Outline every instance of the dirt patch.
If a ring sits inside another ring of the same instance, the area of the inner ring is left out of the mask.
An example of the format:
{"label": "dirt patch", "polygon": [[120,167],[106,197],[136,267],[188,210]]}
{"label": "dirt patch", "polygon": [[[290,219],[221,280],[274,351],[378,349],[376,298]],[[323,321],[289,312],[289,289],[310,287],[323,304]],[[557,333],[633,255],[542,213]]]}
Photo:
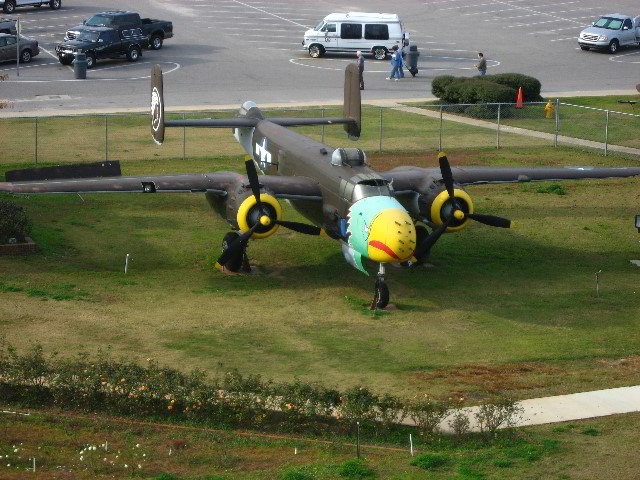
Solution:
{"label": "dirt patch", "polygon": [[413,374],[414,379],[423,382],[428,382],[446,379],[447,383],[453,387],[457,386],[476,391],[486,392],[492,394],[503,394],[508,391],[519,390],[528,390],[542,387],[549,383],[551,377],[555,377],[564,372],[564,369],[540,363],[521,363],[498,365],[468,364],[449,369],[441,369],[428,372],[421,372]]}
{"label": "dirt patch", "polygon": [[640,354],[635,356],[631,356],[618,359],[604,359],[598,360],[598,364],[606,368],[626,369],[631,370],[636,370],[640,368]]}

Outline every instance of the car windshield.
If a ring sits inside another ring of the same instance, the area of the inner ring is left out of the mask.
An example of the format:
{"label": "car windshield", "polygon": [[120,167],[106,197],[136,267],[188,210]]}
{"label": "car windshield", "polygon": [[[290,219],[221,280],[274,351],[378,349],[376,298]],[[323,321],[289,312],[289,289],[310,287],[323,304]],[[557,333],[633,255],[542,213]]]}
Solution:
{"label": "car windshield", "polygon": [[314,29],[316,31],[320,31],[324,24],[324,21],[320,22]]}
{"label": "car windshield", "polygon": [[76,40],[83,41],[93,42],[97,42],[97,41],[99,37],[99,32],[87,31],[79,31],[76,37]]}
{"label": "car windshield", "polygon": [[107,16],[101,15],[94,15],[87,20],[85,24],[91,26],[107,26],[107,27],[115,25],[114,17]]}
{"label": "car windshield", "polygon": [[594,23],[595,27],[607,29],[618,30],[621,28],[623,21],[622,19],[607,17],[602,17]]}

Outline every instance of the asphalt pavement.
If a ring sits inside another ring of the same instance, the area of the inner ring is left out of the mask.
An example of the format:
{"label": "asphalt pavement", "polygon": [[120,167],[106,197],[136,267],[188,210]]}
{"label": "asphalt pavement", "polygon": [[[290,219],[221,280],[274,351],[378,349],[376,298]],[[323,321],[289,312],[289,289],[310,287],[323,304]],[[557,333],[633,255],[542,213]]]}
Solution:
{"label": "asphalt pavement", "polygon": [[[40,111],[97,111],[146,108],[151,64],[159,63],[166,73],[165,94],[168,107],[239,105],[247,99],[260,104],[284,104],[304,102],[311,104],[341,103],[344,65],[354,60],[351,55],[333,55],[313,60],[301,48],[302,33],[329,13],[361,10],[397,13],[404,20],[412,42],[420,49],[419,74],[399,82],[387,82],[389,62],[366,58],[364,100],[422,99],[431,96],[431,81],[435,76],[445,74],[473,76],[478,51],[483,51],[488,61],[489,73],[521,72],[541,79],[544,93],[618,91],[633,94],[639,79],[640,48],[622,50],[616,55],[580,51],[576,38],[581,29],[600,16],[613,10],[634,14],[635,0],[618,0],[614,4],[588,0],[563,0],[556,2],[541,0],[436,0],[429,1],[398,0],[392,4],[378,0],[370,0],[365,7],[346,5],[342,2],[302,0],[140,0],[134,3],[122,0],[90,2],[83,0],[66,0],[60,10],[26,8],[18,10],[24,34],[38,39],[42,48],[41,54],[21,69],[19,78],[12,63],[0,63],[0,75],[9,74],[9,80],[0,83],[0,98],[10,100],[14,108],[0,111],[2,117],[10,111],[28,113]],[[144,16],[174,21],[175,38],[167,40],[161,51],[144,51],[139,63],[130,63],[123,59],[100,61],[85,80],[74,80],[72,69],[59,64],[52,51],[67,30],[97,11],[132,8]]]}

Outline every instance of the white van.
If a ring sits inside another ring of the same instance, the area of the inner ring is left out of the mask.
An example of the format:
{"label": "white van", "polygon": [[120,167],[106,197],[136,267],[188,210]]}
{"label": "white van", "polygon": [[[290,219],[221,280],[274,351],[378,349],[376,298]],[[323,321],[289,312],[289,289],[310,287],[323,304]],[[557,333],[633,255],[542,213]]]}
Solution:
{"label": "white van", "polygon": [[359,50],[363,52],[371,52],[376,59],[383,60],[394,45],[400,48],[409,44],[409,38],[402,22],[396,14],[378,13],[351,12],[347,13],[333,13],[325,17],[319,25],[312,29],[305,32],[302,44],[304,49],[308,51],[311,57],[316,58],[321,56],[328,52],[355,52]]}

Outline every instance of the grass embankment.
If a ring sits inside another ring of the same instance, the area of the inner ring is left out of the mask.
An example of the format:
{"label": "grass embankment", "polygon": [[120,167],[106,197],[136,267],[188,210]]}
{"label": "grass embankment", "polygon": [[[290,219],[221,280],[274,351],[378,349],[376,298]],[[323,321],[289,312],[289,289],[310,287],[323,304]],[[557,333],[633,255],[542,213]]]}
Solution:
{"label": "grass embankment", "polygon": [[[42,254],[21,258],[0,258],[0,322],[8,340],[19,347],[40,341],[47,351],[73,352],[112,344],[114,353],[143,360],[150,356],[165,365],[187,369],[199,367],[210,373],[231,368],[280,380],[302,379],[343,387],[361,383],[380,393],[391,391],[406,397],[425,392],[446,395],[457,392],[474,401],[496,393],[524,398],[634,384],[640,380],[640,290],[640,270],[628,261],[639,257],[638,235],[631,223],[638,204],[637,179],[563,182],[567,196],[537,192],[545,183],[469,187],[478,211],[512,218],[519,227],[508,231],[476,224],[458,234],[443,237],[432,251],[433,267],[413,270],[389,269],[389,285],[398,310],[376,317],[366,312],[374,282],[346,264],[334,240],[308,237],[281,229],[266,241],[250,243],[249,256],[264,273],[256,276],[225,276],[211,269],[228,225],[209,210],[202,195],[106,195],[14,197],[28,210]],[[561,148],[449,152],[452,165],[621,165],[629,162]],[[242,169],[241,157],[209,159],[125,162],[124,174]],[[436,165],[435,155],[370,155],[371,164],[381,169],[403,164]],[[303,220],[285,206],[285,219]],[[596,297],[595,272],[600,270],[600,295]],[[130,254],[129,274],[122,273],[126,254]]]}
{"label": "grass embankment", "polygon": [[[202,428],[130,421],[115,418],[76,416],[43,411],[27,416],[4,414],[0,426],[0,476],[8,480],[22,478],[72,478],[131,477],[163,479],[244,479],[325,480],[347,478],[422,479],[493,479],[576,478],[587,479],[614,478],[623,480],[636,478],[640,465],[635,450],[635,440],[640,423],[640,415],[636,414],[526,429],[491,440],[477,436],[456,444],[454,439],[443,439],[435,443],[414,437],[415,458],[410,456],[408,443],[369,446],[369,439],[362,439],[360,463],[355,462],[356,451],[355,438],[337,438],[332,441],[320,441],[298,437],[260,435],[249,432],[219,431]],[[36,474],[30,472],[32,457],[36,457]]]}

